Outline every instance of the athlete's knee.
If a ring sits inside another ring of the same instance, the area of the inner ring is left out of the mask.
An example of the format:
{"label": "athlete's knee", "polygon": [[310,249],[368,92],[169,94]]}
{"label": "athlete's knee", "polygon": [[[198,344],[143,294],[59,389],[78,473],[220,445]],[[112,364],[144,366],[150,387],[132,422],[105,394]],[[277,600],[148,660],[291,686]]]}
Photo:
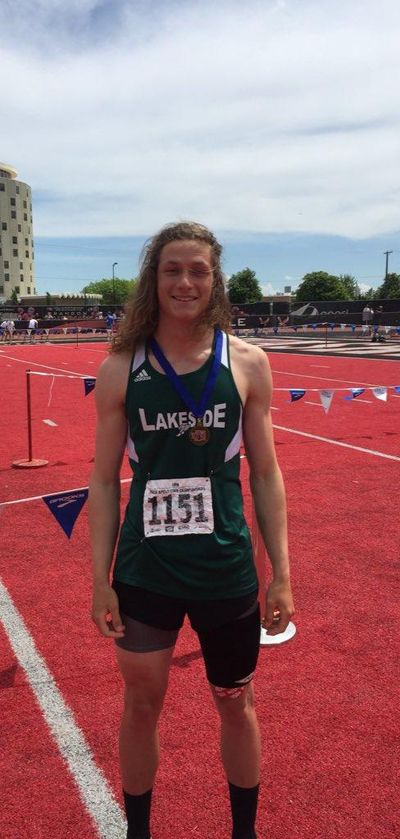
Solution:
{"label": "athlete's knee", "polygon": [[147,692],[137,688],[139,686],[126,685],[124,697],[124,714],[127,720],[131,720],[134,723],[140,722],[143,725],[152,725],[157,721],[162,709],[164,698],[164,691],[153,690]]}
{"label": "athlete's knee", "polygon": [[236,721],[241,718],[245,718],[248,713],[253,711],[254,707],[254,693],[252,683],[252,679],[253,673],[246,680],[242,680],[233,687],[221,687],[214,685],[211,686],[217,708],[222,718],[229,720],[231,718]]}

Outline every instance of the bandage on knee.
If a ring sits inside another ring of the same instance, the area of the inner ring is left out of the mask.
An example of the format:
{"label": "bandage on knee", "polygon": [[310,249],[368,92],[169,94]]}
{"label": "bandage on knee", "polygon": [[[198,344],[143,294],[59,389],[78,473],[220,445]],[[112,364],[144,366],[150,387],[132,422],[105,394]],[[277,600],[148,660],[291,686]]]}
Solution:
{"label": "bandage on knee", "polygon": [[237,698],[242,694],[246,687],[246,685],[242,685],[244,686],[240,686],[232,688],[226,688],[214,686],[214,690],[217,697],[223,699],[227,698],[228,699],[233,699]]}

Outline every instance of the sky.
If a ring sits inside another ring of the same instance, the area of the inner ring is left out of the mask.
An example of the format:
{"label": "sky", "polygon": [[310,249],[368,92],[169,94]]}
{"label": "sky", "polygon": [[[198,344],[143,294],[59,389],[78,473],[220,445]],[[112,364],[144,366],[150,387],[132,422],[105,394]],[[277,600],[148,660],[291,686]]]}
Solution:
{"label": "sky", "polygon": [[116,276],[131,277],[137,274],[139,253],[145,241],[167,222],[190,218],[210,226],[224,246],[224,268],[228,275],[249,266],[254,269],[266,294],[297,286],[305,272],[316,270],[353,274],[364,289],[381,284],[385,271],[385,251],[390,249],[389,270],[400,273],[400,60],[399,56],[400,6],[397,0],[247,0],[220,0],[217,5],[207,0],[139,0],[0,0],[0,73],[3,80],[0,108],[0,160],[17,168],[19,179],[32,187],[37,292],[77,291],[90,281],[111,276],[114,261]]}

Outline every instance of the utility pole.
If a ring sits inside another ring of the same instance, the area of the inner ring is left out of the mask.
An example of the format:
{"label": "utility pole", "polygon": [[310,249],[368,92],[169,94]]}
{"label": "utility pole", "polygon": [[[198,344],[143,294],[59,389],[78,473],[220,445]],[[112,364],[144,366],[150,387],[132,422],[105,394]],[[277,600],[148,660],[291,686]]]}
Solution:
{"label": "utility pole", "polygon": [[112,292],[113,296],[114,312],[115,312],[116,297],[115,292],[115,268],[118,264],[118,262],[114,262],[112,266]]}
{"label": "utility pole", "polygon": [[389,254],[391,254],[394,252],[391,250],[383,252],[386,256],[386,261],[385,276],[385,280],[387,279],[388,273],[388,262]]}

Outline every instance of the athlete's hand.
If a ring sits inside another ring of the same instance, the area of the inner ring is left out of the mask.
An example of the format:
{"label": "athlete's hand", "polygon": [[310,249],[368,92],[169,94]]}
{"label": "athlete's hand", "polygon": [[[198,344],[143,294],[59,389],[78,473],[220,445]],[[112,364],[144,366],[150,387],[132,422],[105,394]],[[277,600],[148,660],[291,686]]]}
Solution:
{"label": "athlete's hand", "polygon": [[268,635],[276,635],[284,632],[287,627],[290,620],[294,613],[294,606],[290,583],[289,581],[281,581],[273,580],[268,587],[266,594],[266,604],[265,617],[263,621],[263,625],[268,631]]}
{"label": "athlete's hand", "polygon": [[124,637],[125,628],[122,623],[119,610],[119,603],[117,595],[113,588],[108,583],[94,584],[92,606],[92,619],[101,633],[104,637],[117,639]]}

